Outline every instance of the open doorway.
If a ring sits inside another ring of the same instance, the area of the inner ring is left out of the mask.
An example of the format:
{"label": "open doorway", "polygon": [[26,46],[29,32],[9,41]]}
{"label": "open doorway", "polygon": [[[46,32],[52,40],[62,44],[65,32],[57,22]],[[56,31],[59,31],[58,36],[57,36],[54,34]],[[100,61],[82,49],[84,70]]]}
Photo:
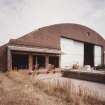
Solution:
{"label": "open doorway", "polygon": [[34,65],[38,64],[39,66],[39,68],[45,68],[45,56],[43,55],[34,55],[33,58],[33,65]]}
{"label": "open doorway", "polygon": [[49,56],[49,64],[51,64],[55,66],[57,69],[59,66],[59,56]]}
{"label": "open doorway", "polygon": [[94,45],[89,43],[84,43],[84,65],[90,65],[92,68],[94,65]]}
{"label": "open doorway", "polygon": [[35,54],[33,57],[33,65],[36,65],[37,63],[37,56]]}
{"label": "open doorway", "polygon": [[28,55],[22,54],[13,54],[12,57],[12,69],[28,69]]}

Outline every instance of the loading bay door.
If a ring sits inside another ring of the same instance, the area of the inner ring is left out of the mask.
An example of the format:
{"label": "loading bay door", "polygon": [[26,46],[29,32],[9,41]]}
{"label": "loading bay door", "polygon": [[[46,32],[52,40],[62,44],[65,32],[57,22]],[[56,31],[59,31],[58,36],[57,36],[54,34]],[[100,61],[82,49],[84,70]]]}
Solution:
{"label": "loading bay door", "polygon": [[85,65],[84,64],[84,43],[78,42],[70,39],[62,38],[61,39],[61,50],[63,54],[61,56],[61,67],[63,68],[68,67],[72,67],[72,65],[77,63],[81,66]]}
{"label": "loading bay door", "polygon": [[63,68],[68,67],[72,67],[74,63],[75,65],[77,62],[80,66],[89,65],[92,67],[97,66],[102,64],[102,50],[101,46],[99,46],[92,44],[88,43],[84,43],[80,42],[65,38],[61,38],[60,45],[61,43],[61,52],[62,50],[61,61],[60,66]]}
{"label": "loading bay door", "polygon": [[96,46],[95,44],[94,49],[94,60],[95,66],[98,66],[102,64],[102,47],[100,46]]}
{"label": "loading bay door", "polygon": [[94,45],[89,43],[84,43],[84,65],[90,65],[92,68],[94,65]]}

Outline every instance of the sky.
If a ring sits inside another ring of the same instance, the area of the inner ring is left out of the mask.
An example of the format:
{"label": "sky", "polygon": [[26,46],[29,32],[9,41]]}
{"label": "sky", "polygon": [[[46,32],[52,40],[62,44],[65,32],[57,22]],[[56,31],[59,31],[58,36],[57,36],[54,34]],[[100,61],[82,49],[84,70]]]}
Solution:
{"label": "sky", "polygon": [[105,39],[105,0],[0,0],[0,45],[2,45],[8,42],[10,40],[8,39],[13,39],[18,38],[38,28],[49,25],[61,23],[74,23],[81,24],[87,26],[101,34],[104,39]]}

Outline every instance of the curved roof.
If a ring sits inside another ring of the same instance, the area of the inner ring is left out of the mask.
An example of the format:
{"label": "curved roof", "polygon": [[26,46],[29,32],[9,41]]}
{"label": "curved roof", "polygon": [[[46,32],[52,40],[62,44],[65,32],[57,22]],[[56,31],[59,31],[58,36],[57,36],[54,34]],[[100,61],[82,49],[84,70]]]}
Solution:
{"label": "curved roof", "polygon": [[14,40],[10,40],[10,42],[8,43],[17,45],[30,46],[42,47],[53,48],[60,49],[60,37],[63,37],[72,39],[84,42],[86,42],[99,45],[104,46],[105,46],[105,41],[98,33],[91,29],[85,26],[79,24],[65,23],[63,24],[57,24],[44,27],[38,29],[32,32],[25,35],[24,36]]}

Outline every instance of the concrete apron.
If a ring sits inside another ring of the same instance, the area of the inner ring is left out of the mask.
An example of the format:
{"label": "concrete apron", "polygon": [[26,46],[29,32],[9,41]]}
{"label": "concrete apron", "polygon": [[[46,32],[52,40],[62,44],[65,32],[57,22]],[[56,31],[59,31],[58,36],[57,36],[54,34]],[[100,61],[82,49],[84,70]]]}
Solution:
{"label": "concrete apron", "polygon": [[60,73],[55,73],[57,74],[39,74],[36,78],[36,80],[41,80],[48,83],[56,85],[60,84],[59,85],[59,86],[64,87],[66,89],[71,89],[70,92],[74,92],[78,93],[78,91],[81,91],[93,97],[96,97],[100,100],[105,100],[105,84],[97,83],[88,81],[75,79],[67,78],[62,77]]}

